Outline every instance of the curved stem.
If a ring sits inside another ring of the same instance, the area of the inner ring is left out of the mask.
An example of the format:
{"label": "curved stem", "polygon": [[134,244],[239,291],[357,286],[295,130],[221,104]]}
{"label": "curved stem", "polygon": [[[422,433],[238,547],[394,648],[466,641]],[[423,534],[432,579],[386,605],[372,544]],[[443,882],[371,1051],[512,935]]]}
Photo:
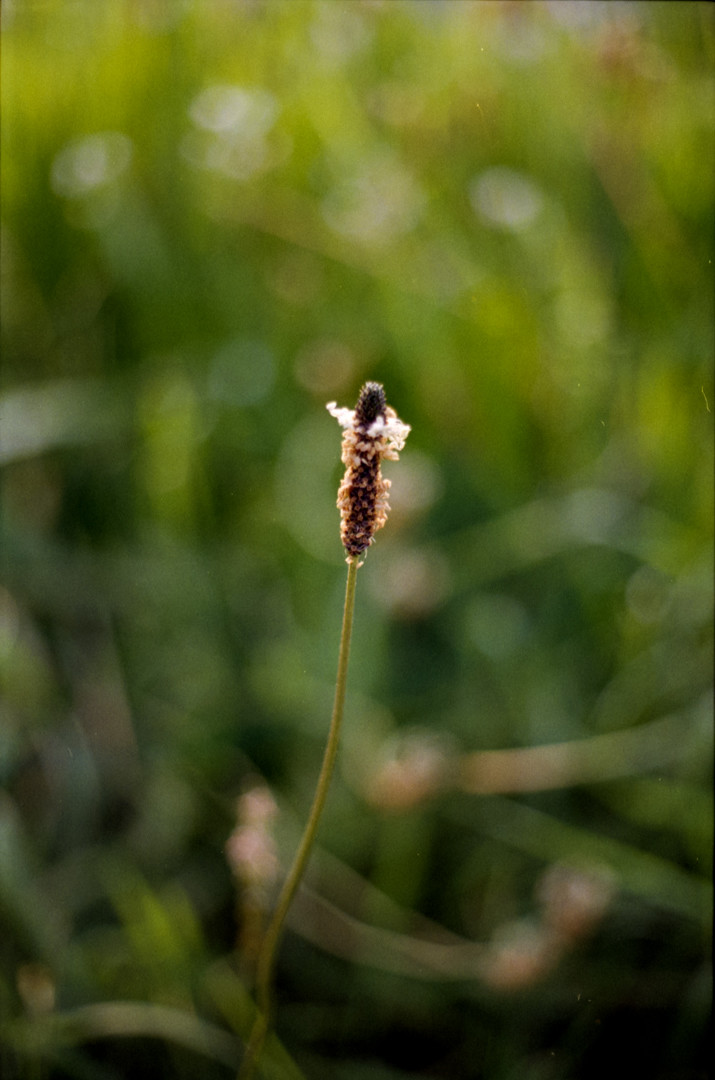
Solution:
{"label": "curved stem", "polygon": [[270,1024],[273,970],[284,921],[307,864],[326,798],[336,758],[345,700],[348,664],[354,607],[357,572],[360,563],[356,556],[349,561],[334,703],[331,723],[321,769],[309,817],[290,871],[284,883],[275,909],[261,946],[256,973],[256,994],[258,1013],[254,1022],[242,1065],[237,1080],[251,1080],[259,1060]]}

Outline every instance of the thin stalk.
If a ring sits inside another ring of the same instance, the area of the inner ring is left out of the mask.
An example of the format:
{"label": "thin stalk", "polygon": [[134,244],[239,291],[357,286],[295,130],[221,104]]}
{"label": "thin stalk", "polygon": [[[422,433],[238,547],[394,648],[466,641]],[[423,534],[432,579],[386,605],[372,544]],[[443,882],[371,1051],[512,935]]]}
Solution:
{"label": "thin stalk", "polygon": [[321,769],[309,817],[290,871],[285,880],[275,909],[261,946],[256,971],[256,998],[258,1009],[237,1080],[251,1080],[259,1061],[271,1021],[273,972],[277,950],[286,916],[307,864],[327,795],[336,758],[345,702],[349,656],[359,558],[354,557],[349,560],[333,712]]}

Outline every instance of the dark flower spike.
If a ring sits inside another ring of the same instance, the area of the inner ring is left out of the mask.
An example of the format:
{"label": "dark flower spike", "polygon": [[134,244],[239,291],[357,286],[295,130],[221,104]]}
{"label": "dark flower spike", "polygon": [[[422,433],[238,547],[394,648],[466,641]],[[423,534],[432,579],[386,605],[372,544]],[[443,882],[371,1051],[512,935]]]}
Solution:
{"label": "dark flower spike", "polygon": [[342,446],[342,460],[347,468],[338,493],[337,504],[341,513],[341,538],[349,561],[360,556],[373,542],[375,532],[385,524],[389,508],[388,495],[391,482],[380,475],[382,459],[397,460],[411,429],[398,418],[394,410],[387,405],[382,384],[368,381],[361,389],[355,410],[337,407],[335,402],[328,403],[327,408],[345,430]]}
{"label": "dark flower spike", "polygon": [[376,420],[378,416],[384,416],[387,407],[384,390],[381,384],[373,382],[367,382],[361,390],[355,411],[356,422],[363,424],[369,424]]}

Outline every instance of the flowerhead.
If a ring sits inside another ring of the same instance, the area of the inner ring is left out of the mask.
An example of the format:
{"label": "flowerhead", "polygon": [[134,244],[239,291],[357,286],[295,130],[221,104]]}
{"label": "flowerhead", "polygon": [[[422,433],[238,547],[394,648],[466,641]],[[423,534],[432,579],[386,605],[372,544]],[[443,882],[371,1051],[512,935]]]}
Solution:
{"label": "flowerhead", "polygon": [[349,561],[361,555],[373,541],[375,532],[385,524],[389,508],[388,495],[391,482],[380,475],[382,459],[397,460],[411,429],[398,418],[394,410],[387,405],[382,384],[367,381],[362,387],[355,410],[338,407],[335,402],[328,403],[326,407],[344,429],[341,458],[347,469],[339,489],[337,504],[341,513],[341,538]]}

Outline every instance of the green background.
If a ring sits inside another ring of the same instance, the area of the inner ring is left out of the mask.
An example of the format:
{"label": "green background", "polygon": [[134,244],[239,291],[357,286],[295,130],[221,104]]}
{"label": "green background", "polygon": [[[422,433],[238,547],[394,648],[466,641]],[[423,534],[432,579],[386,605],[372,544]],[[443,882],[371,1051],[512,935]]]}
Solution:
{"label": "green background", "polygon": [[277,970],[277,1033],[266,1075],[331,1079],[583,1080],[614,1069],[667,1080],[705,1078],[710,993],[712,704],[714,7],[706,3],[474,2],[470,0],[65,0],[4,3],[2,41],[2,517],[0,797],[0,1072],[9,1078],[229,1077],[250,1021],[249,953],[251,891],[233,875],[224,853],[241,791],[266,783],[279,807],[264,839],[286,866],[308,812],[330,717],[345,576],[336,506],[341,432],[324,403],[353,407],[363,380],[378,380],[412,432],[399,463],[388,463],[393,511],[360,572],[343,744],[306,892],[292,914]]}

